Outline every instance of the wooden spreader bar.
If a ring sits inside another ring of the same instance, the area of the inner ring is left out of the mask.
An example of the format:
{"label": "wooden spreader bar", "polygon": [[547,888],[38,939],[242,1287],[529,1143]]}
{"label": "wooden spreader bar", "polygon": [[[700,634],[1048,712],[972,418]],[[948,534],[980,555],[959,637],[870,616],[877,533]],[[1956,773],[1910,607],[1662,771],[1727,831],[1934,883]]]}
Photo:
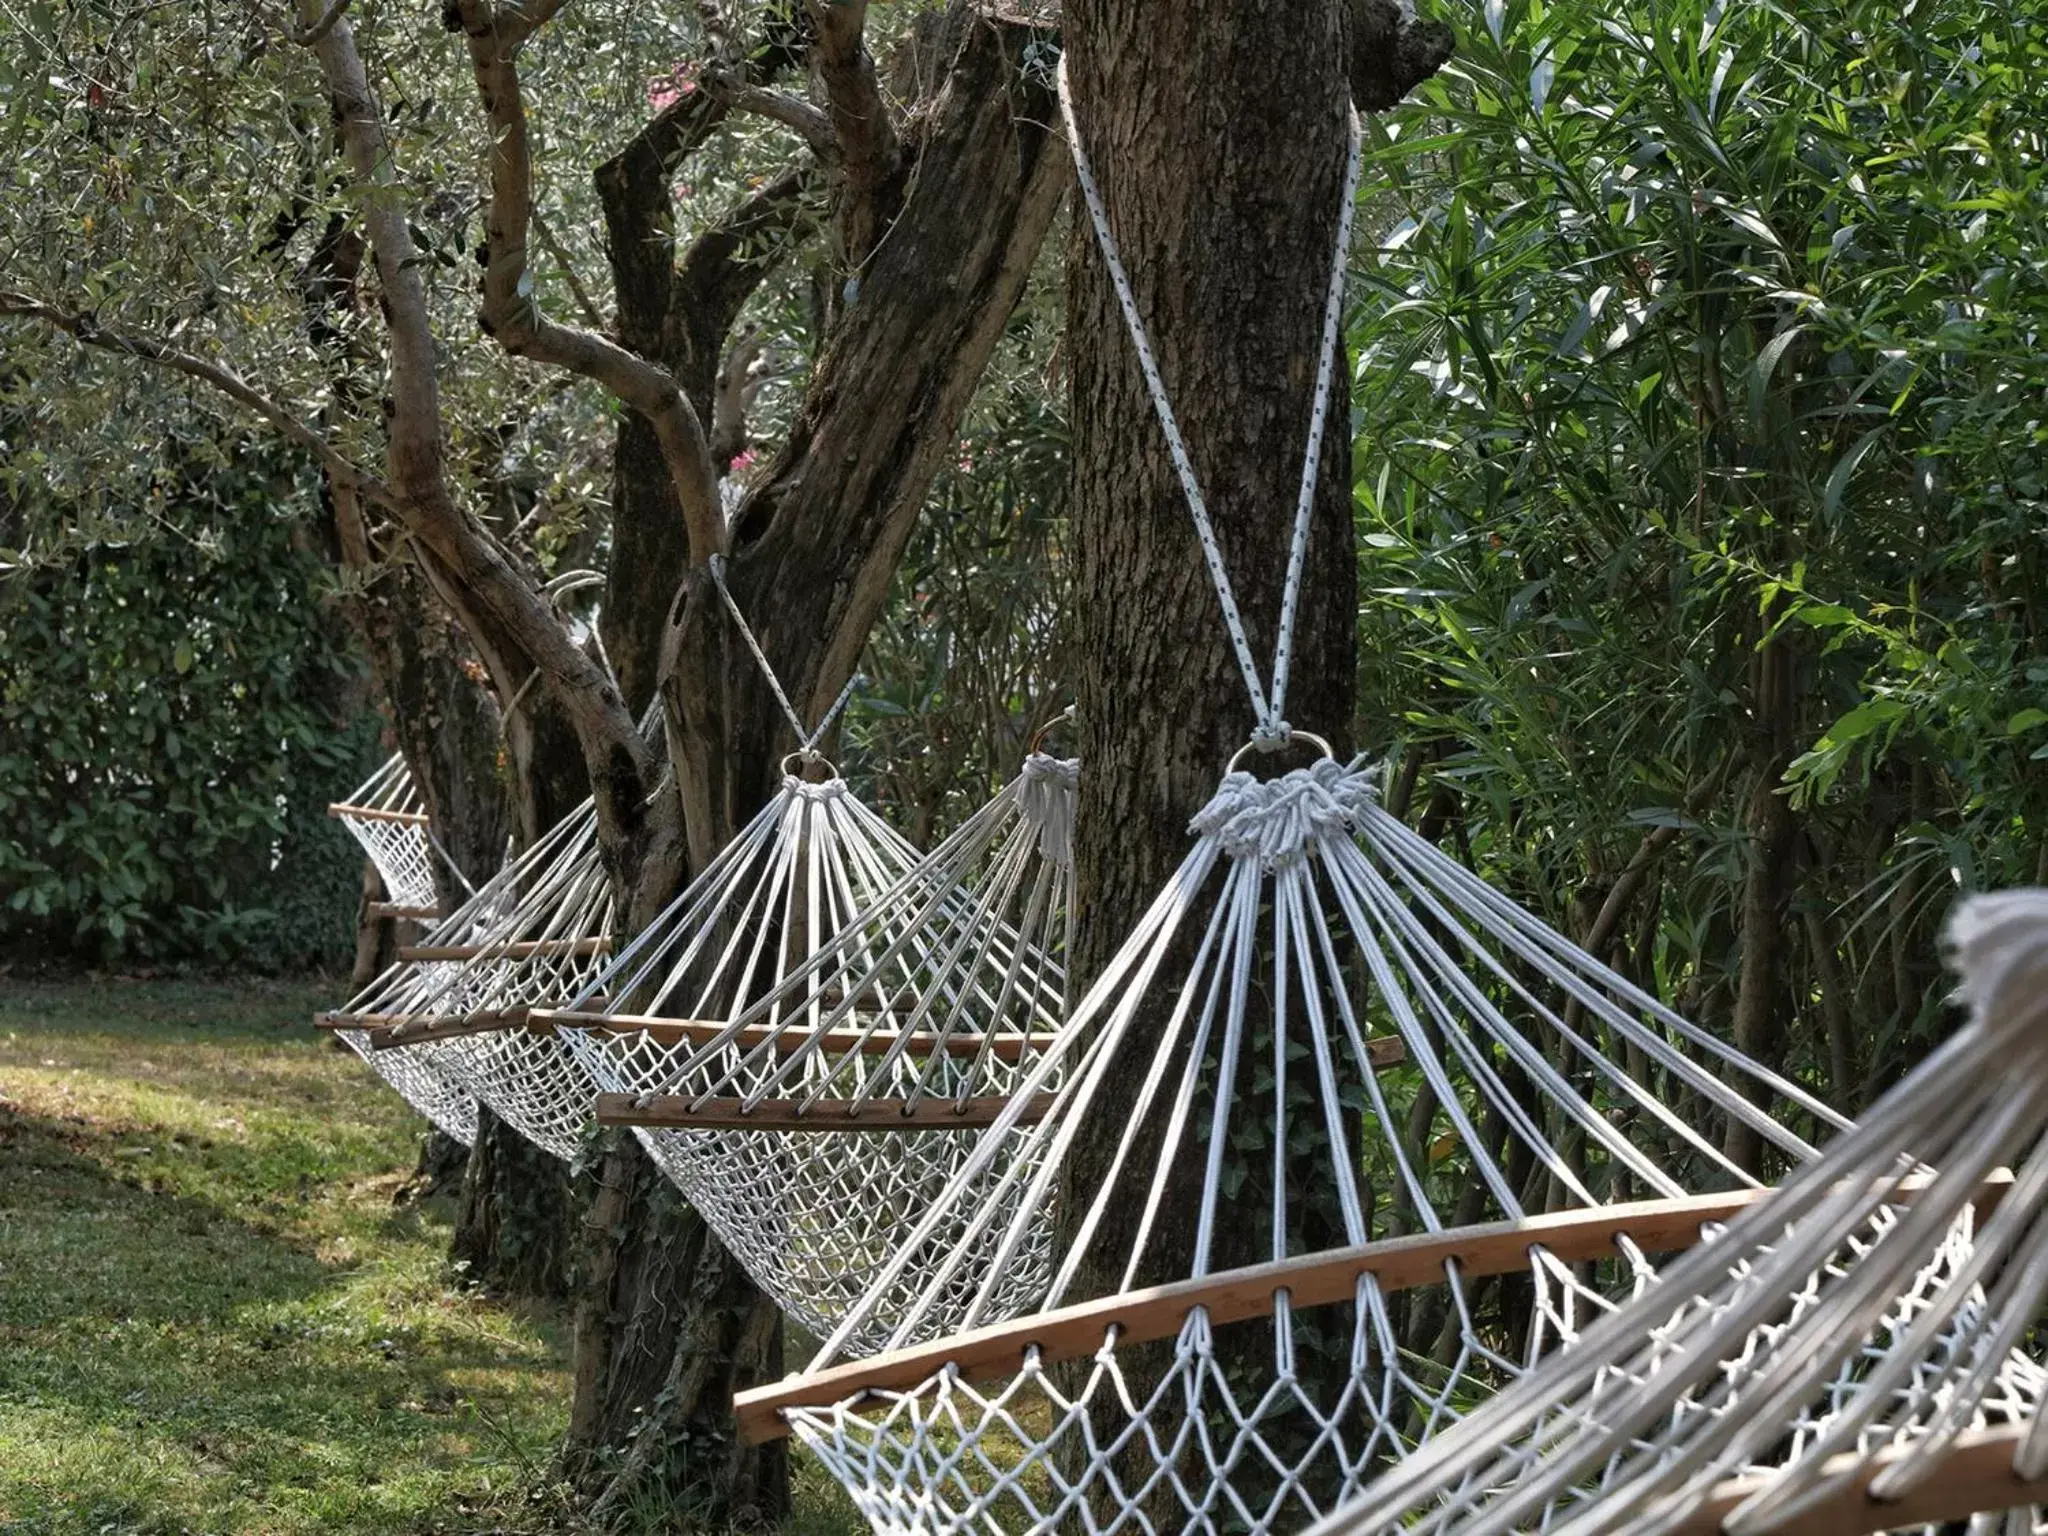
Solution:
{"label": "wooden spreader bar", "polygon": [[[1865,1460],[1852,1452],[1832,1458],[1823,1466],[1823,1477],[1843,1477],[1843,1482],[1821,1501],[1775,1529],[1774,1536],[1873,1536],[1883,1532],[1964,1522],[1969,1516],[2048,1502],[2048,1479],[2024,1481],[2014,1473],[2013,1460],[2029,1429],[2029,1424],[2013,1424],[1962,1433],[1935,1461],[1934,1468],[1901,1497],[1885,1500],[1873,1499],[1868,1490],[1879,1475],[1909,1455],[1910,1446],[1890,1446]],[[1668,1536],[1720,1536],[1724,1520],[1743,1502],[1770,1484],[1769,1473],[1724,1481],[1684,1521],[1670,1527]]]}
{"label": "wooden spreader bar", "polygon": [[527,1012],[525,1008],[465,1015],[323,1013],[314,1017],[315,1028],[330,1031],[360,1031],[366,1033],[371,1049],[381,1050],[467,1035],[509,1031],[525,1027]]}
{"label": "wooden spreader bar", "polygon": [[368,904],[368,915],[373,919],[398,919],[425,923],[436,921],[443,915],[437,907],[410,905],[379,901]]}
{"label": "wooden spreader bar", "polygon": [[463,1015],[383,1015],[381,1025],[370,1034],[369,1042],[373,1050],[387,1050],[470,1036],[510,1033],[528,1030],[530,1009],[514,1008]]}
{"label": "wooden spreader bar", "polygon": [[[619,1036],[643,1033],[659,1043],[709,1045],[723,1037],[732,1027],[727,1023],[634,1015],[615,1015],[535,1009],[532,1026],[564,1027]],[[745,1026],[729,1042],[744,1052],[774,1038],[783,1054],[792,1054],[814,1039],[826,1056],[842,1056],[858,1050],[863,1055],[883,1055],[904,1037],[901,1032],[876,1030],[871,1035],[856,1027],[841,1027],[815,1035],[796,1022],[778,1026],[765,1024]],[[991,1057],[1010,1064],[1043,1053],[1058,1037],[1052,1033],[988,1035],[958,1032],[943,1035],[914,1031],[907,1049],[915,1056],[940,1051],[955,1058],[979,1056],[986,1040]]]}
{"label": "wooden spreader bar", "polygon": [[380,1016],[329,1012],[315,1015],[313,1020],[314,1028],[325,1031],[374,1031],[381,1027],[372,1021]]}
{"label": "wooden spreader bar", "polygon": [[[968,1382],[1014,1374],[1034,1346],[1044,1364],[1091,1357],[1114,1328],[1121,1344],[1175,1338],[1189,1313],[1202,1307],[1216,1326],[1272,1315],[1274,1294],[1285,1289],[1295,1309],[1352,1301],[1360,1278],[1372,1274],[1383,1292],[1392,1293],[1441,1281],[1451,1265],[1466,1279],[1513,1272],[1525,1267],[1536,1247],[1567,1263],[1614,1257],[1617,1239],[1626,1237],[1647,1254],[1678,1252],[1698,1245],[1703,1225],[1726,1222],[1772,1192],[1754,1189],[1672,1199],[1640,1201],[1396,1238],[1326,1254],[1307,1255],[1081,1303],[992,1325],[956,1337],[880,1354],[736,1394],[735,1410],[742,1441],[760,1444],[789,1434],[784,1409],[832,1405],[871,1391],[909,1391],[951,1365]],[[1985,1181],[1979,1208],[1994,1204],[2010,1186],[2009,1173]],[[1912,1180],[1902,1185],[1897,1198],[1910,1199]]]}
{"label": "wooden spreader bar", "polygon": [[478,944],[402,946],[397,951],[399,960],[407,962],[449,961],[458,962],[482,958],[522,959],[552,957],[586,957],[607,954],[611,950],[609,937],[578,938]]}
{"label": "wooden spreader bar", "polygon": [[[828,1098],[804,1107],[788,1099],[767,1099],[749,1111],[740,1098],[712,1098],[695,1107],[690,1096],[655,1096],[643,1103],[641,1094],[605,1093],[598,1096],[597,1117],[599,1124],[682,1130],[742,1130],[815,1133],[832,1133],[970,1129],[990,1126],[1013,1101],[1003,1096],[972,1098],[962,1104],[952,1099],[870,1100],[853,1113]],[[1034,1124],[1044,1118],[1055,1097],[1045,1093],[1026,1102],[1020,1124]]]}
{"label": "wooden spreader bar", "polygon": [[[642,1033],[661,1043],[712,1044],[728,1032],[729,1024],[638,1015],[612,1015],[554,1010],[533,1010],[531,1027],[567,1027],[615,1035]],[[901,1032],[877,1031],[870,1034],[856,1027],[840,1027],[814,1037],[795,1024],[745,1026],[728,1043],[746,1052],[775,1037],[785,1054],[792,1054],[816,1038],[825,1057],[838,1057],[854,1052],[877,1056],[887,1053],[902,1037]],[[951,1032],[941,1036],[914,1032],[908,1050],[916,1057],[940,1050],[953,1057],[978,1057],[988,1037],[981,1033]],[[1059,1037],[1049,1032],[1026,1035],[1006,1033],[996,1035],[988,1048],[992,1058],[1011,1064],[1042,1054]],[[1369,1041],[1367,1054],[1375,1067],[1395,1064],[1406,1060],[1405,1043],[1396,1035]]]}
{"label": "wooden spreader bar", "polygon": [[[475,1035],[520,1031],[548,1036],[560,1028],[575,1028],[589,1033],[619,1036],[643,1034],[660,1045],[706,1045],[722,1037],[730,1027],[719,1022],[577,1014],[552,1010],[518,1008],[467,1014],[320,1014],[313,1021],[318,1029],[367,1031],[373,1049],[392,1049]],[[865,1037],[855,1028],[828,1032],[821,1040],[826,1055],[836,1058],[858,1051],[863,1055],[882,1056],[902,1038],[901,1033],[880,1031]],[[774,1037],[780,1054],[794,1054],[812,1038],[799,1029],[761,1025],[744,1027],[730,1043],[747,1051]],[[907,1048],[913,1056],[926,1055],[942,1045],[949,1055],[970,1056],[978,1052],[985,1036],[953,1034],[944,1038],[914,1033]],[[997,1037],[989,1049],[998,1060],[1020,1061],[1026,1048],[1040,1053],[1058,1037],[1049,1034]]]}
{"label": "wooden spreader bar", "polygon": [[423,826],[429,825],[430,819],[426,813],[397,811],[339,803],[332,803],[328,808],[328,814],[337,819],[354,818]]}

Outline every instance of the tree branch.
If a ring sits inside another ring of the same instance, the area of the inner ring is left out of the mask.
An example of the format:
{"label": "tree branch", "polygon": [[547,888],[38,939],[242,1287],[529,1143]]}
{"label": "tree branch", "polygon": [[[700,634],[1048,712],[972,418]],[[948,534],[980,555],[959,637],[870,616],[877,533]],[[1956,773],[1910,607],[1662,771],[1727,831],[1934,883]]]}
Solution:
{"label": "tree branch", "polygon": [[139,333],[100,325],[90,313],[64,309],[14,291],[0,291],[0,314],[38,320],[73,337],[77,342],[143,360],[205,383],[258,415],[283,435],[313,453],[335,481],[361,497],[395,511],[399,499],[389,487],[334,448],[323,435],[232,370]]}
{"label": "tree branch", "polygon": [[893,216],[901,195],[902,144],[882,93],[874,61],[865,45],[864,28],[868,0],[803,0],[816,34],[813,56],[827,99],[848,200],[843,214],[846,261],[851,268],[862,265]]}
{"label": "tree branch", "polygon": [[348,8],[352,0],[331,0],[325,11],[309,25],[295,28],[287,22],[286,33],[292,43],[303,46],[310,46],[325,37]]}
{"label": "tree branch", "polygon": [[1350,75],[1354,103],[1361,111],[1380,112],[1396,106],[1413,88],[1434,76],[1451,57],[1455,40],[1451,29],[1443,23],[1410,18],[1396,0],[1352,0],[1352,57]]}
{"label": "tree branch", "polygon": [[[717,374],[727,330],[787,243],[781,234],[810,214],[811,202],[779,177],[743,202],[678,261],[675,179],[681,164],[731,118],[731,111],[713,90],[689,91],[637,131],[594,175],[604,214],[614,305],[612,332],[622,344],[670,371],[704,423],[714,421]],[[606,646],[630,701],[638,703],[654,694],[671,600],[690,566],[687,530],[652,424],[629,412],[616,438],[607,601],[601,622]],[[768,85],[799,59],[808,39],[784,27],[729,70],[749,83]]]}
{"label": "tree branch", "polygon": [[532,219],[531,137],[516,64],[516,52],[542,21],[510,9],[500,14],[487,0],[455,0],[453,13],[464,30],[480,97],[492,127],[490,206],[486,224],[486,263],[481,323],[509,353],[565,369],[598,382],[649,421],[660,445],[688,525],[692,563],[700,566],[726,547],[725,523],[705,426],[669,371],[596,332],[551,321],[541,312],[527,258],[527,238]]}
{"label": "tree branch", "polygon": [[[617,332],[627,345],[650,356],[658,352],[669,306],[666,293],[675,269],[674,212],[668,184],[681,161],[703,144],[730,114],[726,103],[712,91],[691,92],[653,118],[615,155],[598,167],[594,179],[606,219],[607,252],[618,298]],[[631,295],[663,295],[659,303],[633,302]]]}
{"label": "tree branch", "polygon": [[712,444],[714,456],[725,470],[748,447],[747,412],[764,376],[760,364],[767,340],[758,328],[751,328],[738,339],[719,370],[714,395]]}
{"label": "tree branch", "polygon": [[726,335],[773,263],[764,247],[802,228],[806,212],[805,197],[815,179],[815,168],[807,164],[788,169],[756,190],[720,222],[703,233],[684,256],[675,274],[671,302],[671,321],[684,329],[690,356],[714,365]]}
{"label": "tree branch", "polygon": [[[404,208],[389,191],[391,147],[348,21],[341,18],[314,46],[334,109],[344,158],[358,186],[375,193],[360,200],[389,333],[389,463],[399,516],[413,535],[423,568],[481,645],[517,649],[500,663],[540,670],[577,730],[605,819],[616,825],[625,817],[640,818],[652,760],[611,680],[556,621],[544,598],[454,500],[447,483],[434,340],[420,266]],[[308,23],[317,18],[320,0],[296,0]]]}
{"label": "tree branch", "polygon": [[705,87],[715,92],[733,109],[778,122],[796,132],[823,163],[836,165],[841,159],[839,142],[829,115],[807,100],[763,87],[732,82],[721,76],[707,74]]}

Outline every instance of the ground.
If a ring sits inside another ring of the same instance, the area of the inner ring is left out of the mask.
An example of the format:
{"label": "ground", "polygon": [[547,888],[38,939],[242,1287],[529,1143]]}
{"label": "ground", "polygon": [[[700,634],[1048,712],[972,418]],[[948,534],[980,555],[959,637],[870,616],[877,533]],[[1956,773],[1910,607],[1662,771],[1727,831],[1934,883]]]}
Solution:
{"label": "ground", "polygon": [[[541,1531],[560,1527],[562,1511],[546,1475],[568,1408],[562,1331],[554,1317],[478,1298],[446,1266],[446,1210],[393,1203],[415,1163],[424,1124],[358,1062],[314,1036],[310,1015],[333,1001],[333,986],[93,981],[59,984],[0,983],[0,1530],[15,1536],[116,1536]],[[798,1531],[843,1532],[850,1514],[809,1466],[800,1473]]]}

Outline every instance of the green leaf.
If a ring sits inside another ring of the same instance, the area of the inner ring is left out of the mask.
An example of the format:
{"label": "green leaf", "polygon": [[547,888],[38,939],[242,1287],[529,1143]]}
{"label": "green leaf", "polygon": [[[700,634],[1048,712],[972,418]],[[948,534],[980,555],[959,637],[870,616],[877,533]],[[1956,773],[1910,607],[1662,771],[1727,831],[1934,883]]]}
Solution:
{"label": "green leaf", "polygon": [[1886,426],[1877,428],[1863,436],[1836,464],[1826,480],[1822,500],[1822,510],[1829,523],[1838,522],[1850,481],[1863,460],[1877,444],[1878,440],[1890,429]]}
{"label": "green leaf", "polygon": [[1761,420],[1770,381],[1785,353],[1806,329],[1805,325],[1795,324],[1778,333],[1761,348],[1750,371],[1748,391],[1748,414],[1753,422]]}
{"label": "green leaf", "polygon": [[1855,621],[1855,614],[1847,607],[1831,604],[1807,604],[1798,609],[1794,617],[1812,628],[1828,628],[1851,624]]}
{"label": "green leaf", "polygon": [[1907,705],[1899,700],[1886,698],[1869,701],[1846,713],[1830,727],[1824,739],[1828,742],[1843,745],[1860,740],[1904,717],[1910,712]]}

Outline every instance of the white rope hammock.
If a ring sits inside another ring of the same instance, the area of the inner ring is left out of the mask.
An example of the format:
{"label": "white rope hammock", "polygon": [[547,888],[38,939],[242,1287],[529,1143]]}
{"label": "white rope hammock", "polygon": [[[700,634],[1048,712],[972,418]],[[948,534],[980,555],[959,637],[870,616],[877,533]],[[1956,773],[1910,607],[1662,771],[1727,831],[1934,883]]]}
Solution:
{"label": "white rope hammock", "polygon": [[395,753],[344,801],[329,805],[328,814],[341,822],[367,853],[384,884],[386,900],[375,914],[430,921],[438,914],[439,900],[434,878],[434,854],[428,815],[404,757]]}
{"label": "white rope hammock", "polygon": [[599,858],[595,804],[586,802],[515,860],[419,945],[400,947],[399,960],[339,1013],[322,1016],[323,1026],[341,1029],[383,1074],[428,1072],[467,1091],[533,1143],[567,1160],[574,1157],[594,1112],[596,1088],[551,1031],[529,1028],[529,1010],[573,998],[602,967],[609,953],[612,910],[611,888]]}
{"label": "white rope hammock", "polygon": [[[1805,1134],[1844,1123],[1794,1084],[1724,1046],[1516,906],[1379,807],[1372,775],[1328,759],[1267,782],[1234,770],[1193,822],[1194,848],[957,1175],[802,1376],[739,1396],[741,1433],[757,1439],[794,1429],[881,1532],[1265,1532],[1305,1526],[1652,1275],[1651,1255],[1683,1248],[1761,1195],[1764,1176],[1814,1155]],[[1259,723],[1256,748],[1302,740],[1283,718],[1289,653],[1340,332],[1343,270],[1358,152],[1357,119],[1270,693],[1264,687],[1068,105],[1080,183],[1192,508]],[[1111,1138],[1106,1171],[1062,1225],[1067,1251],[1033,1312],[1008,1316],[1057,1177],[1083,1138]],[[882,1324],[885,1300],[894,1316],[882,1355],[848,1362],[848,1346]],[[941,1310],[958,1319],[952,1337],[916,1344]],[[1729,1150],[1755,1140],[1767,1166],[1745,1168]],[[919,1277],[916,1301],[896,1307],[905,1277]]]}
{"label": "white rope hammock", "polygon": [[[1583,1536],[1599,1533],[1872,1531],[1974,1518],[1980,1530],[2009,1528],[1995,1513],[2048,1498],[2048,1430],[2038,1416],[2048,1374],[2015,1351],[2039,1326],[2048,1285],[2048,890],[1974,898],[1961,908],[1950,929],[1971,1022],[1815,1162],[1712,1241],[1671,1266],[1651,1289],[1377,1483],[1317,1536],[1404,1531],[1478,1536],[1532,1529]],[[2026,1510],[2014,1522],[2029,1531],[2039,1517]]]}
{"label": "white rope hammock", "polygon": [[478,1131],[476,1099],[461,1082],[429,1053],[380,1053],[372,1051],[369,1032],[361,1029],[337,1028],[338,1037],[367,1062],[411,1107],[447,1135],[467,1146],[473,1145]]}
{"label": "white rope hammock", "polygon": [[[1071,911],[1071,826],[1074,765],[1034,754],[1020,775],[928,858],[921,856],[834,776],[817,783],[787,771],[779,792],[689,888],[565,1011],[547,1016],[605,1091],[600,1121],[628,1125],[760,1284],[787,1312],[817,1332],[831,1330],[962,1161],[1060,1025],[1066,925]],[[820,771],[818,727],[785,765]],[[1031,1241],[1036,1281],[1041,1286],[1050,1227],[1040,1220]]]}
{"label": "white rope hammock", "polygon": [[[1771,1109],[1816,1125],[1841,1123],[1792,1084],[1741,1058],[1551,932],[1379,808],[1366,773],[1329,762],[1265,783],[1234,773],[1196,822],[1196,847],[995,1126],[802,1378],[742,1398],[743,1427],[757,1436],[791,1423],[882,1532],[1049,1531],[1078,1518],[1090,1529],[1264,1531],[1302,1526],[1580,1326],[1580,1318],[1648,1281],[1651,1254],[1685,1246],[1756,1198],[1762,1185],[1721,1150],[1731,1125],[1755,1132],[1783,1163],[1811,1150]],[[1072,1244],[1036,1311],[1010,1321],[1018,1261],[1035,1272],[1036,1214],[1105,1087],[1139,1083],[1110,1171],[1072,1226]],[[873,1328],[885,1296],[896,1319],[879,1358],[837,1365],[849,1341]],[[1257,1364],[1218,1342],[1219,1329],[1262,1318]],[[1199,1189],[1193,1241],[1174,1222],[1171,1191]],[[921,1348],[914,1342],[943,1307],[961,1333]],[[1020,1111],[1069,1071],[1036,1128]],[[1164,980],[1190,938],[1196,957],[1177,986]],[[977,1281],[956,1256],[998,1253]],[[1141,1290],[1182,1250],[1178,1281]],[[905,1276],[923,1277],[912,1306],[893,1302]],[[1246,1268],[1244,1235],[1255,1231],[1264,1267]],[[1141,1025],[1168,1015],[1156,1046]]]}

